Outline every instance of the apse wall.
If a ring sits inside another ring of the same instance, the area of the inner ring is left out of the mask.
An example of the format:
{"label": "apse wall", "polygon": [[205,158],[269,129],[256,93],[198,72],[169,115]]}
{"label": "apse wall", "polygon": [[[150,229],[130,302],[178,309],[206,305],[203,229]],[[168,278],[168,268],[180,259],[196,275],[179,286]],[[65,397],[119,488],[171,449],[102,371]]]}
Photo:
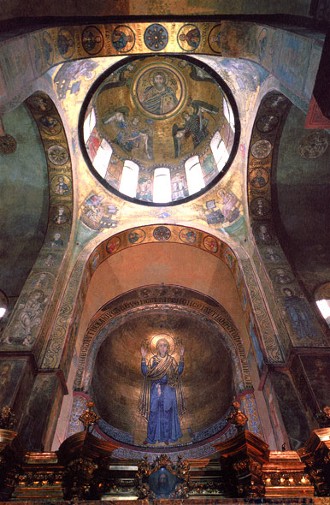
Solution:
{"label": "apse wall", "polygon": [[110,257],[100,265],[92,277],[86,297],[85,308],[83,312],[79,329],[79,335],[83,334],[92,316],[103,304],[124,292],[146,285],[160,283],[181,285],[201,292],[216,300],[227,310],[248,346],[245,324],[242,315],[242,311],[234,278],[227,265],[215,257],[198,249],[180,244],[153,243],[126,249],[119,253]]}

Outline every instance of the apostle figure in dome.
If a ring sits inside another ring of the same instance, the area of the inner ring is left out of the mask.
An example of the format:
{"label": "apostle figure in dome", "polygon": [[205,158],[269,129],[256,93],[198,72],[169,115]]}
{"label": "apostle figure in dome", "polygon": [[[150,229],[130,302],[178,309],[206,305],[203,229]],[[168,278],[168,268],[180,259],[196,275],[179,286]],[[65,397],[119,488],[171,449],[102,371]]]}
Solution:
{"label": "apostle figure in dome", "polygon": [[147,364],[146,360],[147,350],[143,346],[141,349],[142,360],[141,361],[141,370],[144,377],[144,383],[140,401],[140,412],[148,421],[146,444],[152,444],[163,441],[166,445],[177,441],[182,435],[179,417],[184,413],[184,402],[180,377],[184,368],[184,347],[180,348],[180,360],[178,365],[175,359],[170,353],[170,344],[166,338],[161,338],[157,341],[156,348],[157,354],[153,355]]}
{"label": "apostle figure in dome", "polygon": [[[182,118],[184,123],[182,126],[175,123],[172,128],[172,133],[174,144],[175,157],[179,157],[183,151],[183,145],[185,141],[190,138],[194,149],[199,146],[202,141],[208,137],[209,133],[208,126],[209,122],[209,118],[215,115],[219,112],[219,108],[209,103],[198,100],[191,101],[191,110],[187,110],[182,113]],[[205,117],[207,113],[209,116]]]}

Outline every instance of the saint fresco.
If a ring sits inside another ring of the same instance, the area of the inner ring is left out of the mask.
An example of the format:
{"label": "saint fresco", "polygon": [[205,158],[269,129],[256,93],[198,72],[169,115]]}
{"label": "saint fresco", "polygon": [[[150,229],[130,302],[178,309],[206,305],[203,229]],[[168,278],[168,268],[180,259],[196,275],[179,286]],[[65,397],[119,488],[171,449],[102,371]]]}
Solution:
{"label": "saint fresco", "polygon": [[148,421],[146,444],[153,444],[157,442],[163,442],[167,444],[176,442],[182,435],[179,417],[184,411],[184,404],[181,381],[181,375],[184,369],[184,347],[180,348],[180,360],[178,365],[175,359],[170,353],[170,346],[168,338],[162,337],[157,340],[156,347],[156,354],[154,354],[147,364],[147,348],[141,347],[141,370],[145,379],[140,401],[140,412]]}
{"label": "saint fresco", "polygon": [[135,314],[126,318],[122,325],[110,332],[99,348],[91,369],[86,375],[89,379],[83,387],[95,403],[96,409],[102,420],[99,424],[100,432],[117,440],[138,446],[152,448],[190,444],[194,440],[206,439],[218,426],[231,403],[235,388],[240,386],[237,370],[233,368],[231,354],[219,332],[218,328],[206,321],[200,321],[190,314],[172,312],[167,318],[157,310],[155,314]]}
{"label": "saint fresco", "polygon": [[[165,59],[160,57],[149,57],[133,60],[118,68],[108,75],[97,89],[89,103],[88,112],[92,110],[96,117],[96,125],[90,135],[97,134],[108,142],[119,160],[131,159],[142,168],[149,169],[159,166],[177,166],[179,162],[184,163],[194,150],[198,149],[201,153],[210,148],[210,140],[225,120],[223,103],[226,95],[218,82],[207,72],[190,61],[181,58],[169,57]],[[88,149],[88,138],[86,140],[88,154],[93,162],[93,156]]]}

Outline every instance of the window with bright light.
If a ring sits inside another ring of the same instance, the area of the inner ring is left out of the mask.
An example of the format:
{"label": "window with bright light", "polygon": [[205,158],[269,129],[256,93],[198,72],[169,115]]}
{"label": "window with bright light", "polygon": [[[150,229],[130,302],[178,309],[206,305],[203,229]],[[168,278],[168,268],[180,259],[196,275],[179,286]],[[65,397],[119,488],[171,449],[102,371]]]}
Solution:
{"label": "window with bright light", "polygon": [[98,149],[94,159],[93,162],[94,163],[94,167],[100,175],[100,176],[104,178],[106,174],[109,163],[111,158],[112,152],[112,148],[108,142],[104,139],[103,139]]}
{"label": "window with bright light", "polygon": [[205,184],[201,167],[198,156],[193,156],[186,161],[185,166],[187,183],[188,187],[188,191],[190,195],[196,193],[205,187]]}
{"label": "window with bright light", "polygon": [[85,119],[83,126],[83,132],[85,144],[87,142],[90,136],[92,131],[96,124],[96,118],[94,109],[93,107],[90,113],[89,113]]}
{"label": "window with bright light", "polygon": [[223,169],[226,164],[228,160],[229,154],[224,143],[222,139],[219,131],[217,131],[211,140],[210,144],[211,150],[213,155],[219,172]]}
{"label": "window with bright light", "polygon": [[233,113],[232,109],[228,104],[227,100],[224,97],[223,102],[223,107],[224,115],[230,125],[232,130],[234,130],[235,124],[234,116]]}
{"label": "window with bright light", "polygon": [[169,168],[162,167],[154,170],[154,174],[153,197],[153,203],[166,203],[170,202],[172,197],[171,192],[171,187],[170,172]]}
{"label": "window with bright light", "polygon": [[138,184],[139,166],[135,163],[129,160],[125,160],[125,162],[122,173],[119,191],[128,196],[134,198],[136,197],[137,185]]}
{"label": "window with bright light", "polygon": [[320,299],[322,300],[317,300],[316,303],[323,317],[326,321],[329,327],[330,327],[330,299]]}
{"label": "window with bright light", "polygon": [[[239,144],[240,127],[237,108],[231,91],[218,73],[208,69],[206,62],[190,60],[188,66],[184,56],[166,54],[157,56],[157,68],[161,69],[162,78],[175,93],[175,97],[170,97],[160,108],[145,92],[146,86],[154,87],[153,56],[130,58],[110,67],[92,84],[82,105],[79,120],[79,141],[83,157],[88,167],[108,191],[113,191],[124,199],[150,206],[179,205],[198,197],[219,182],[234,160]],[[199,79],[203,80],[211,91],[205,95],[205,87]]]}
{"label": "window with bright light", "polygon": [[4,292],[0,290],[0,319],[4,317],[8,309],[8,299]]}

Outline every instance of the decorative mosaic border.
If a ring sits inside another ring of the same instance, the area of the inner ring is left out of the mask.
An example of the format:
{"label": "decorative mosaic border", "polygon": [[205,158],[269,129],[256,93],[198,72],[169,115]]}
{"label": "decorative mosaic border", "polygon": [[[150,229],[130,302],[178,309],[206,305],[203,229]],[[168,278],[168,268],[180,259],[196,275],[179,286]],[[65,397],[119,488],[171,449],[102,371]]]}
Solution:
{"label": "decorative mosaic border", "polygon": [[[30,83],[55,65],[78,59],[97,57],[120,56],[143,54],[206,54],[223,57],[246,58],[262,65],[267,71],[272,73],[281,83],[307,110],[311,92],[308,76],[316,77],[317,67],[317,58],[321,58],[324,35],[320,33],[302,32],[295,34],[294,32],[250,22],[226,20],[217,17],[212,22],[207,19],[194,22],[166,21],[159,23],[142,22],[112,23],[52,27],[35,31],[4,42],[4,56],[0,55],[0,66],[8,89],[0,103],[0,111],[5,111],[17,106],[20,95],[24,93]],[[286,72],[283,66],[284,54],[290,67],[290,72]],[[306,55],[302,69],[299,56],[303,51]],[[313,63],[307,56],[313,52]]]}
{"label": "decorative mosaic border", "polygon": [[[72,169],[68,144],[63,124],[55,105],[48,95],[42,92],[37,92],[30,96],[25,103],[34,119],[39,130],[40,137],[44,147],[48,172],[49,198],[49,213],[47,233],[42,249],[25,285],[18,302],[15,307],[10,321],[2,336],[2,343],[10,349],[34,349],[35,354],[39,354],[46,340],[55,309],[56,299],[55,292],[59,293],[63,287],[63,279],[58,279],[60,266],[63,262],[71,231],[73,208],[73,188]],[[32,328],[28,331],[27,326],[24,322],[24,317],[38,319],[38,324],[28,325]]]}
{"label": "decorative mosaic border", "polygon": [[218,258],[228,266],[235,280],[244,313],[245,323],[250,333],[252,327],[264,355],[265,362],[274,363],[280,363],[284,361],[273,331],[271,321],[264,305],[260,306],[259,311],[262,315],[262,322],[259,327],[259,319],[253,317],[254,306],[251,302],[249,291],[252,285],[256,291],[257,283],[252,270],[250,269],[249,280],[245,280],[242,268],[231,248],[219,239],[212,235],[197,229],[172,225],[150,225],[148,226],[135,228],[116,234],[97,245],[86,262],[87,251],[79,259],[73,272],[61,306],[59,314],[52,332],[52,338],[47,347],[43,364],[44,368],[57,368],[62,364],[66,376],[73,355],[74,341],[69,335],[74,335],[82,312],[85,298],[90,280],[98,266],[109,257],[129,247],[136,247],[144,243],[155,243],[162,242],[177,243],[198,248]]}
{"label": "decorative mosaic border", "polygon": [[[259,107],[252,131],[248,160],[248,178],[247,185],[250,220],[254,236],[263,265],[272,284],[277,299],[273,303],[275,313],[282,331],[281,344],[288,353],[291,345],[298,346],[326,346],[327,344],[316,317],[305,298],[294,273],[282,249],[277,236],[273,219],[273,203],[271,187],[272,173],[276,170],[277,154],[274,146],[279,144],[279,140],[285,120],[292,103],[282,94],[278,92],[271,92],[264,97]],[[304,319],[311,322],[307,324],[297,320],[298,314],[305,314]],[[284,320],[278,309],[278,303],[281,303],[282,313],[287,314]],[[264,275],[261,268],[259,268],[260,276]],[[268,296],[269,301],[274,296]],[[254,258],[257,266],[258,261]],[[290,341],[287,337],[288,333]]]}
{"label": "decorative mosaic border", "polygon": [[230,316],[222,306],[210,298],[192,290],[172,285],[149,285],[139,289],[133,290],[104,305],[93,318],[86,332],[81,348],[80,357],[74,385],[75,390],[88,390],[89,382],[98,350],[104,340],[108,336],[110,329],[112,330],[131,314],[142,311],[147,312],[159,309],[171,311],[176,310],[190,314],[194,313],[211,319],[213,323],[217,326],[234,364],[234,380],[237,395],[241,391],[252,386],[244,349],[240,336]]}

